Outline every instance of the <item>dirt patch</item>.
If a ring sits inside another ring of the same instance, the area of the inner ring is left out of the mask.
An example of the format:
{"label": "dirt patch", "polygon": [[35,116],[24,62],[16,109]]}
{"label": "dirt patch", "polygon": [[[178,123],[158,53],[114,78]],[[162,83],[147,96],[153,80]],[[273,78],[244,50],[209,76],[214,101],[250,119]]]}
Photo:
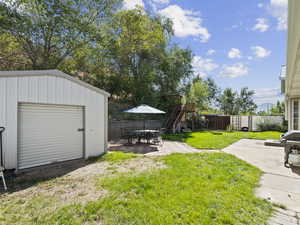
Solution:
{"label": "dirt patch", "polygon": [[[75,203],[79,203],[83,204],[90,201],[94,201],[108,193],[108,191],[99,188],[96,183],[100,178],[108,176],[113,176],[120,173],[133,172],[131,171],[139,172],[159,168],[165,168],[165,166],[162,162],[150,157],[138,157],[133,159],[127,160],[120,163],[98,162],[93,163],[74,170],[59,177],[50,179],[46,181],[39,182],[27,188],[20,188],[13,192],[0,195],[0,201],[3,207],[9,206],[13,201],[15,205],[18,199],[22,202],[27,202],[37,198],[51,199],[52,203],[46,205],[46,210],[54,209],[58,207]],[[26,179],[28,179],[28,175],[25,175]],[[20,183],[21,178],[18,178]]]}

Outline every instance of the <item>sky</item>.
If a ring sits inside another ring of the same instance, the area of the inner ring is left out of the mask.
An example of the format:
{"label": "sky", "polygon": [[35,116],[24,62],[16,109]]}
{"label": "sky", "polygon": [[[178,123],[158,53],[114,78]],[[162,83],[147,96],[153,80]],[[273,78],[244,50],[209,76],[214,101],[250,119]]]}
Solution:
{"label": "sky", "polygon": [[172,41],[182,47],[191,49],[194,55],[193,62],[194,73],[198,76],[205,77],[212,77],[222,89],[229,87],[237,91],[244,87],[248,87],[256,92],[255,97],[256,104],[269,103],[275,103],[278,99],[282,100],[280,93],[280,83],[279,78],[281,67],[286,61],[287,15],[287,5],[288,0],[123,0],[123,9],[132,9],[139,6],[158,14],[169,18],[173,21],[174,37]]}

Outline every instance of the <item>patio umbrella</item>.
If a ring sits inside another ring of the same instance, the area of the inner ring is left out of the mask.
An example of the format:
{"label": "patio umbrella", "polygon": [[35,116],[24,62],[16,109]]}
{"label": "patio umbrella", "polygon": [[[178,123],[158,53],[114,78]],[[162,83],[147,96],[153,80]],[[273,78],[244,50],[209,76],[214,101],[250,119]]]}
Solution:
{"label": "patio umbrella", "polygon": [[[122,111],[126,113],[143,114],[165,114],[165,112],[150,106],[146,105],[147,104],[143,104],[141,105],[128,110]],[[144,121],[144,130],[145,128],[145,119]]]}

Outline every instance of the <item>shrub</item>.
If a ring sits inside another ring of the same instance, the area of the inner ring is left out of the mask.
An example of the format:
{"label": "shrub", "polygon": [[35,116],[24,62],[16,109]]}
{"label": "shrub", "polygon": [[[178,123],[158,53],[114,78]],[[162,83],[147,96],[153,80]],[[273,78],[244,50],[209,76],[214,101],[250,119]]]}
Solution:
{"label": "shrub", "polygon": [[266,121],[260,121],[257,125],[258,129],[261,131],[276,131],[283,132],[287,130],[286,126],[284,122],[281,124],[274,122],[273,122],[269,120],[264,120]]}

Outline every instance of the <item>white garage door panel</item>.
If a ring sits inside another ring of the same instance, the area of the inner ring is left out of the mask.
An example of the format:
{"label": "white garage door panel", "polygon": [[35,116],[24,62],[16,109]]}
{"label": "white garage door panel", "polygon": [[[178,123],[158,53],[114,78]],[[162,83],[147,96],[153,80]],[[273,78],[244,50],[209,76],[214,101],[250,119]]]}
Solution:
{"label": "white garage door panel", "polygon": [[18,163],[18,168],[20,169],[62,161],[80,158],[83,158],[83,132],[79,132],[78,129],[83,127],[83,108],[78,106],[65,106],[49,105],[27,104],[19,104],[19,118]]}

